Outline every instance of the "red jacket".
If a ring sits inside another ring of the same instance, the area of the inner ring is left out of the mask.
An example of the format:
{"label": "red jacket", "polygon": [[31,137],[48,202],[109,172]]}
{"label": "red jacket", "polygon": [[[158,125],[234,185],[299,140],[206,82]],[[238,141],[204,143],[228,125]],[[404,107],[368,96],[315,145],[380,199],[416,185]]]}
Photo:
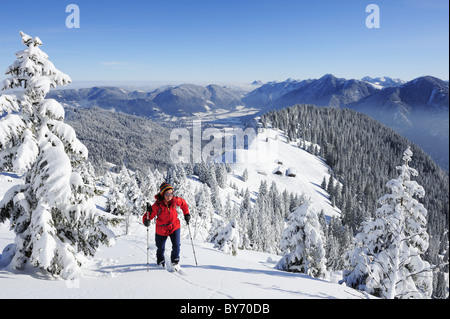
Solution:
{"label": "red jacket", "polygon": [[180,207],[184,214],[185,215],[189,214],[189,210],[188,206],[186,202],[183,198],[179,197],[173,197],[171,201],[166,205],[165,201],[157,200],[152,206],[152,212],[146,212],[143,217],[143,222],[148,219],[151,220],[156,217],[156,234],[163,236],[169,236],[175,231],[181,227],[177,212],[175,207]]}

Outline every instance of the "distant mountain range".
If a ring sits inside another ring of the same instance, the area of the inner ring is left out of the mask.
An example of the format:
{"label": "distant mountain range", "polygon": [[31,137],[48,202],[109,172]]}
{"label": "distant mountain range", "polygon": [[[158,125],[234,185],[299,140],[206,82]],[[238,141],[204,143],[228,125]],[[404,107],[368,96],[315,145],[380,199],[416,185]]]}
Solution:
{"label": "distant mountain range", "polygon": [[366,114],[372,117],[395,130],[399,133],[418,145],[423,149],[442,167],[448,170],[449,166],[449,83],[430,76],[421,77],[397,87],[389,87],[378,91],[373,94],[351,104],[347,107]]}
{"label": "distant mountain range", "polygon": [[206,86],[186,84],[158,89],[150,92],[142,91],[130,91],[114,87],[97,87],[75,90],[71,89],[55,91],[48,94],[47,98],[53,98],[72,107],[90,108],[95,106],[108,110],[156,119],[167,117],[195,116],[201,113],[220,111],[233,111],[237,108],[252,107],[259,110],[259,114],[297,104],[313,104],[318,106],[345,107],[368,114],[384,124],[394,129],[420,146],[427,152],[446,170],[449,166],[449,83],[431,76],[420,77],[409,82],[386,77],[378,78],[365,77],[360,80],[339,78],[329,74],[318,79],[296,80],[289,79],[282,82],[269,82],[263,85],[259,80],[251,84],[256,88],[248,93],[213,84]]}
{"label": "distant mountain range", "polygon": [[189,84],[182,85],[166,89],[160,92],[153,92],[153,102],[157,104],[164,112],[174,115],[179,114],[191,114],[212,111],[219,109],[231,110],[242,104],[240,96],[235,92],[229,89],[216,85],[209,85],[205,87]]}
{"label": "distant mountain range", "polygon": [[241,95],[235,91],[231,89],[212,84],[205,87],[191,84],[184,84],[182,85],[170,87],[149,92],[141,91],[128,91],[124,89],[115,87],[97,87],[81,89],[72,89],[53,91],[48,94],[46,98],[54,98],[60,102],[71,106],[78,107],[89,108],[95,106],[108,110],[140,116],[155,117],[162,113],[172,116],[181,116],[192,115],[196,113],[214,111],[218,109],[232,110],[242,104]]}
{"label": "distant mountain range", "polygon": [[361,80],[372,84],[376,86],[381,89],[383,88],[390,87],[396,87],[402,85],[407,82],[400,79],[393,79],[389,77],[378,77],[374,78],[367,76],[361,79]]}
{"label": "distant mountain range", "polygon": [[336,77],[330,74],[328,74],[317,80],[292,81],[281,83],[269,83],[247,94],[243,99],[246,105],[255,107],[259,106],[268,109],[277,109],[301,103],[312,104],[319,106],[324,106],[341,107],[360,100],[375,93],[379,90],[368,82],[356,80],[348,80]]}

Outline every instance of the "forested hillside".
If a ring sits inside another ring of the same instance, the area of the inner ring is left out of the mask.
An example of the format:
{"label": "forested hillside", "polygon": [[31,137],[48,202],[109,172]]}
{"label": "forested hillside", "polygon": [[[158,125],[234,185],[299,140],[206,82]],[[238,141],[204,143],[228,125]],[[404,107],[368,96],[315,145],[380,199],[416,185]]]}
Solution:
{"label": "forested hillside", "polygon": [[355,233],[361,222],[368,217],[373,216],[377,208],[378,200],[386,191],[385,183],[396,175],[396,166],[401,165],[402,152],[410,145],[414,155],[411,166],[417,169],[419,175],[416,179],[418,183],[424,187],[426,194],[422,201],[428,212],[428,232],[430,236],[430,246],[427,253],[427,258],[433,262],[439,252],[443,250],[448,242],[449,214],[449,175],[437,166],[429,156],[421,149],[390,129],[366,115],[348,109],[330,108],[320,108],[310,105],[303,104],[276,111],[272,111],[262,116],[261,121],[264,126],[271,126],[284,130],[290,140],[298,139],[310,142],[308,151],[322,156],[333,170],[333,177],[339,181],[338,186],[328,189],[330,195],[337,206],[341,208],[343,215],[343,224],[350,226]]}
{"label": "forested hillside", "polygon": [[95,107],[88,109],[79,108],[81,109],[66,108],[66,120],[76,131],[79,138],[89,151],[89,159],[93,164],[96,169],[97,173],[104,173],[107,163],[111,163],[120,166],[124,164],[129,168],[134,170],[139,169],[154,168],[156,167],[162,170],[166,169],[170,164],[170,150],[174,142],[170,140],[170,130],[157,124],[153,121],[136,116],[108,111]]}

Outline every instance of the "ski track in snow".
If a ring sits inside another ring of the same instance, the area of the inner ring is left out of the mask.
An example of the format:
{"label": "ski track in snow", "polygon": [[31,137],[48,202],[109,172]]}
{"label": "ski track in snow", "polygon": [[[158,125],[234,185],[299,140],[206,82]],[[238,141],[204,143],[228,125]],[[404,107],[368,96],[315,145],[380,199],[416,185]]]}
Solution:
{"label": "ski track in snow", "polygon": [[[183,269],[183,265],[181,269],[181,274],[173,270],[171,265],[166,265],[166,269],[158,269],[159,270],[166,270],[166,272],[175,276],[186,283],[198,288],[206,290],[212,292],[206,299],[212,299],[215,294],[219,295],[223,298],[233,299],[235,297],[220,292],[224,275],[221,276],[220,284],[217,289],[212,289],[196,283],[191,281],[187,279],[188,275]],[[147,255],[146,250],[141,248],[146,246],[146,242],[136,240],[132,240],[128,242],[135,247],[146,256]],[[156,263],[156,249],[149,249],[149,258],[157,268],[159,268]],[[170,244],[167,244],[165,254],[166,260],[169,260],[170,258],[168,255],[168,249],[170,252]]]}

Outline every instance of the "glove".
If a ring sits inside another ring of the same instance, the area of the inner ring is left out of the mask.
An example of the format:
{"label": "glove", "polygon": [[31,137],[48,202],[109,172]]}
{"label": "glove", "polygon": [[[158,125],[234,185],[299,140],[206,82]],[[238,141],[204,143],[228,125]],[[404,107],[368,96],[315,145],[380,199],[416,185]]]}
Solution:
{"label": "glove", "polygon": [[149,227],[150,225],[151,220],[150,220],[147,218],[150,214],[152,211],[152,206],[151,204],[147,202],[146,205],[146,213],[145,218],[143,222],[146,227]]}
{"label": "glove", "polygon": [[191,218],[190,214],[186,214],[188,215],[184,215],[185,220],[188,225],[189,225],[189,222]]}

